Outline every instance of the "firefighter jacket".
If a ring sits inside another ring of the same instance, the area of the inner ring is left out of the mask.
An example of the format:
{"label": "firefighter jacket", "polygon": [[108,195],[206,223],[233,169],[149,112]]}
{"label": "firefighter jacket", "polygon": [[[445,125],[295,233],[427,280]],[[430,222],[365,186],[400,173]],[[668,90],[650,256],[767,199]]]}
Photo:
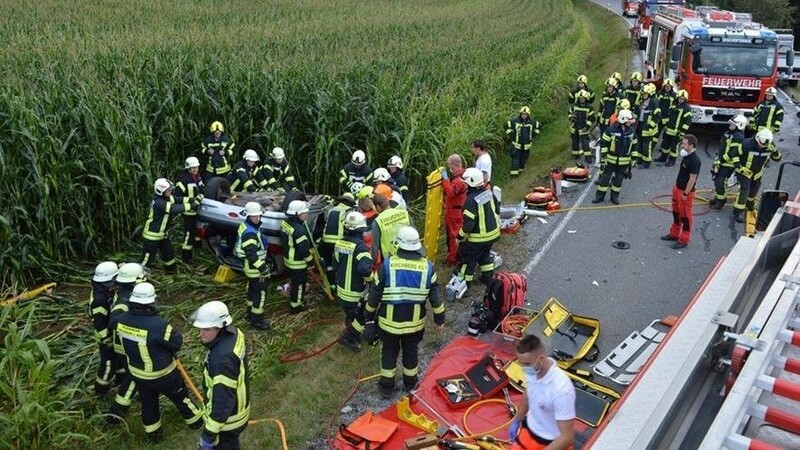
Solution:
{"label": "firefighter jacket", "polygon": [[642,100],[642,87],[641,83],[638,87],[634,87],[630,85],[626,88],[625,87],[623,98],[625,98],[629,101],[631,106],[630,109],[635,118],[638,114],[639,106]]}
{"label": "firefighter jacket", "polygon": [[249,167],[247,161],[243,160],[235,164],[232,171],[228,175],[228,180],[230,184],[230,188],[232,192],[253,192],[257,190],[258,186],[256,179],[257,166]]}
{"label": "firefighter jacket", "polygon": [[727,130],[721,138],[721,146],[718,155],[714,164],[716,166],[728,167],[732,168],[738,166],[740,162],[740,158],[742,154],[742,144],[744,140],[744,133],[737,129],[733,130]]}
{"label": "firefighter jacket", "polygon": [[218,140],[212,133],[202,142],[202,154],[207,157],[206,171],[216,176],[225,176],[232,170],[229,162],[233,149],[235,145],[230,138],[230,137],[223,133]]}
{"label": "firefighter jacket", "polygon": [[667,121],[665,133],[672,136],[677,136],[681,138],[685,135],[688,130],[692,120],[692,116],[691,107],[685,102],[681,104],[676,103],[670,114],[669,120]]}
{"label": "firefighter jacket", "polygon": [[143,280],[130,283],[118,283],[118,287],[109,315],[109,322],[108,327],[113,343],[115,353],[121,356],[124,356],[124,350],[121,341],[115,332],[116,324],[119,320],[121,314],[129,311],[129,306],[128,301],[136,284],[145,280]]}
{"label": "firefighter jacket", "polygon": [[279,162],[270,156],[257,170],[256,179],[258,184],[262,189],[269,190],[274,190],[281,188],[288,191],[295,188],[296,184],[294,176],[290,173],[289,164],[285,158]]}
{"label": "firefighter jacket", "polygon": [[244,333],[231,326],[219,330],[216,338],[206,345],[208,350],[204,364],[203,376],[206,393],[206,399],[203,411],[204,429],[201,436],[209,442],[217,442],[217,435],[221,432],[236,430],[246,425],[249,419],[250,411],[249,367]]}
{"label": "firefighter jacket", "polygon": [[467,193],[467,197],[464,205],[462,229],[459,232],[458,240],[474,243],[483,243],[496,241],[500,234],[500,229],[499,210],[492,191],[479,187],[469,187]]}
{"label": "firefighter jacket", "polygon": [[141,380],[155,380],[170,374],[176,367],[175,358],[182,345],[182,336],[180,332],[172,327],[165,319],[157,315],[153,308],[141,308],[137,307],[121,314],[115,324],[115,332],[119,339],[127,362],[128,372],[134,377]]}
{"label": "firefighter jacket", "polygon": [[234,256],[243,260],[243,272],[247,278],[258,278],[266,273],[268,269],[266,260],[267,254],[267,246],[266,239],[260,232],[260,225],[254,224],[247,218],[240,225],[237,232],[237,239],[234,250]]}
{"label": "firefighter jacket", "polygon": [[188,210],[196,210],[196,205],[195,201],[185,197],[181,198],[177,198],[173,196],[166,197],[162,195],[154,195],[152,199],[149,215],[145,223],[142,235],[144,239],[152,241],[160,241],[166,238],[170,220],[173,215],[182,213]]}
{"label": "firefighter jacket", "polygon": [[509,138],[514,149],[519,150],[530,150],[533,139],[539,135],[540,131],[540,126],[539,122],[530,117],[524,119],[520,116],[508,121],[506,125],[506,134]]}
{"label": "firefighter jacket", "polygon": [[663,88],[658,98],[659,103],[659,107],[661,111],[661,125],[665,127],[668,122],[676,103],[676,95],[674,89],[670,89],[670,91],[664,91]]}
{"label": "firefighter jacket", "polygon": [[362,231],[348,231],[343,239],[339,240],[334,247],[334,267],[336,275],[336,294],[342,300],[348,302],[357,302],[361,300],[367,285],[372,279],[372,269],[373,261],[369,249],[364,241]]}
{"label": "firefighter jacket", "polygon": [[660,131],[661,123],[661,112],[658,101],[652,97],[648,99],[643,99],[640,105],[637,121],[638,122],[637,131],[639,133],[644,137],[656,137]]}
{"label": "firefighter jacket", "polygon": [[436,274],[433,265],[418,252],[399,250],[398,254],[387,258],[381,265],[377,272],[377,281],[371,290],[365,309],[366,322],[374,321],[377,314],[378,326],[386,332],[395,335],[403,335],[421,331],[425,328],[426,306],[426,298],[433,309],[435,323],[442,326],[445,322],[445,308],[439,292]]}
{"label": "firefighter jacket", "polygon": [[746,138],[742,144],[742,152],[740,158],[740,163],[736,170],[736,172],[752,180],[760,180],[763,176],[768,157],[776,161],[781,160],[781,155],[774,146],[760,147],[754,138]]}
{"label": "firefighter jacket", "polygon": [[284,220],[281,224],[280,238],[284,257],[284,265],[288,270],[303,271],[308,269],[312,260],[311,245],[305,223],[295,216],[291,216]]}
{"label": "firefighter jacket", "polygon": [[[192,200],[203,194],[204,188],[205,186],[203,181],[199,174],[193,175],[187,171],[185,171],[180,176],[176,184],[176,189],[178,196]],[[183,215],[188,216],[193,216],[197,215],[197,209],[194,209],[183,211]]]}
{"label": "firefighter jacket", "polygon": [[378,260],[379,253],[384,259],[396,253],[396,248],[395,241],[397,232],[399,228],[405,225],[411,225],[410,217],[407,210],[399,208],[388,208],[378,214],[372,226],[372,240],[373,244],[371,250],[373,259]]}
{"label": "firefighter jacket", "polygon": [[593,104],[596,98],[594,91],[589,87],[585,85],[582,89],[576,84],[572,89],[569,95],[569,103],[573,104],[578,102],[577,94],[582,90],[584,90],[589,93],[589,97],[586,103]]}
{"label": "firefighter jacket", "polygon": [[444,193],[444,201],[446,210],[446,214],[453,210],[459,210],[459,216],[466,199],[467,186],[462,177],[464,170],[463,168],[459,168],[447,179],[442,179],[442,186]]}
{"label": "firefighter jacket", "polygon": [[408,201],[408,195],[409,191],[408,184],[408,179],[403,170],[398,168],[391,176],[392,179],[406,202]]}
{"label": "firefighter jacket", "polygon": [[616,113],[617,104],[620,99],[617,89],[613,93],[609,93],[604,89],[598,111],[600,116],[599,121],[600,125],[609,126],[611,117]]}
{"label": "firefighter jacket", "polygon": [[596,121],[595,111],[592,108],[588,102],[583,104],[579,102],[570,106],[569,114],[570,126],[570,134],[588,135]]}
{"label": "firefighter jacket", "polygon": [[95,337],[100,343],[108,345],[112,343],[112,337],[109,328],[109,323],[111,311],[115,300],[115,292],[107,286],[113,285],[113,282],[104,283],[93,281],[91,283],[92,290],[90,294],[89,305],[89,310],[95,333]]}
{"label": "firefighter jacket", "polygon": [[356,182],[368,184],[372,177],[372,170],[366,163],[357,168],[352,162],[348,162],[340,172],[340,183],[349,190],[352,184]]}
{"label": "firefighter jacket", "polygon": [[783,120],[784,112],[783,107],[777,99],[769,101],[766,100],[755,107],[750,123],[752,127],[759,131],[766,128],[775,133],[779,131]]}
{"label": "firefighter jacket", "polygon": [[624,126],[619,123],[614,123],[606,129],[601,138],[600,144],[601,160],[605,164],[612,164],[622,166],[626,166],[631,164],[631,157],[634,147],[638,143],[635,133],[635,128],[628,126]]}
{"label": "firefighter jacket", "polygon": [[326,217],[325,226],[322,237],[322,242],[333,245],[344,237],[344,219],[347,212],[350,208],[346,203],[338,203],[330,208]]}

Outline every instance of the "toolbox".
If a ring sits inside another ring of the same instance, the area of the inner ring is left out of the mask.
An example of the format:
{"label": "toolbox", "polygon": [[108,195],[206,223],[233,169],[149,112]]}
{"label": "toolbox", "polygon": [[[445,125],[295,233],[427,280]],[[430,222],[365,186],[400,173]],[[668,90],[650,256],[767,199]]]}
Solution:
{"label": "toolbox", "polygon": [[464,372],[436,380],[436,388],[450,407],[456,409],[466,407],[482,399],[492,397],[509,384],[509,380],[504,369],[505,363],[496,358],[493,354],[487,352],[479,362],[468,368]]}
{"label": "toolbox", "polygon": [[[516,353],[516,345],[524,335],[524,329],[530,321],[538,312],[534,310],[518,306],[511,309],[501,321],[497,325],[494,329],[491,338],[492,344],[496,347],[511,354]],[[515,322],[526,317],[526,321],[520,329],[519,333],[513,332],[509,330],[509,325],[511,321]]]}
{"label": "toolbox", "polygon": [[524,331],[525,335],[533,334],[542,339],[546,347],[551,349],[551,356],[557,361],[559,366],[565,369],[570,367],[582,359],[588,362],[594,362],[597,358],[599,351],[595,344],[600,331],[600,323],[598,319],[574,315],[568,310],[555,298],[550,298],[526,327]]}

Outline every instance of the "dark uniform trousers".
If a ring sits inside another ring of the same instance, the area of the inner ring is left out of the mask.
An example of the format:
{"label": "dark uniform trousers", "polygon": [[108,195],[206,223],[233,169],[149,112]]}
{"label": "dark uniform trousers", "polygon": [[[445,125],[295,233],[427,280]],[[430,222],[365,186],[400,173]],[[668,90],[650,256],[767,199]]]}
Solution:
{"label": "dark uniform trousers", "polygon": [[734,204],[734,209],[740,210],[744,209],[753,210],[755,206],[755,202],[757,194],[761,186],[761,178],[757,179],[752,179],[742,174],[737,174],[737,179],[740,187],[737,198]]}
{"label": "dark uniform trousers", "polygon": [[[124,368],[122,372],[117,374],[117,380],[119,383],[117,394],[109,410],[109,414],[123,418],[126,416],[133,400],[138,391],[136,384],[131,376]],[[125,364],[124,357],[121,357],[123,366]]]}
{"label": "dark uniform trousers", "polygon": [[239,437],[242,432],[246,429],[246,425],[241,427],[234,430],[222,431],[218,433],[218,441],[214,448],[216,450],[241,450],[241,446],[239,441]]}
{"label": "dark uniform trousers", "polygon": [[183,218],[184,232],[184,237],[182,243],[182,249],[184,253],[184,259],[186,259],[187,251],[190,256],[193,248],[199,245],[200,241],[197,237],[197,215],[187,215],[185,214],[181,217]]}
{"label": "dark uniform trousers", "polygon": [[265,308],[268,285],[267,277],[248,278],[247,289],[247,303],[251,314],[256,315],[261,315],[265,313]]}
{"label": "dark uniform trousers", "polygon": [[173,370],[169,375],[153,380],[145,380],[134,378],[137,385],[142,406],[142,419],[146,433],[152,433],[160,430],[160,410],[159,397],[162,393],[174,404],[185,421],[190,427],[199,429],[203,426],[202,413],[192,402],[189,398],[187,389],[183,380],[177,370]]}
{"label": "dark uniform trousers", "polygon": [[[714,178],[715,194],[715,199],[720,200],[726,200],[726,190],[727,188],[726,183],[730,176],[734,173],[735,169],[734,167],[720,165]],[[741,179],[740,184],[741,186]]]}
{"label": "dark uniform trousers", "polygon": [[[403,381],[406,388],[412,388],[416,385],[417,379],[416,371],[418,366],[418,345],[422,341],[424,334],[424,329],[410,334],[391,334],[378,327],[378,336],[382,343],[381,364],[382,370],[395,370],[397,363],[397,359],[402,350],[402,365],[404,369]],[[394,387],[394,378],[381,377],[379,384],[389,387]],[[410,376],[405,373],[409,370],[413,370],[415,374]]]}
{"label": "dark uniform trousers", "polygon": [[320,259],[324,265],[325,272],[332,289],[336,289],[336,274],[333,265],[334,258],[333,256],[335,244],[326,242],[320,242],[318,245]]}
{"label": "dark uniform trousers", "polygon": [[600,193],[605,194],[610,186],[613,198],[616,198],[620,192],[626,172],[628,171],[629,166],[628,164],[620,165],[608,163],[605,166],[599,178],[597,191]]}
{"label": "dark uniform trousers", "polygon": [[303,299],[307,288],[308,272],[307,270],[297,270],[287,269],[287,274],[290,280],[290,295],[289,299],[290,307],[295,308],[299,307],[303,305]]}
{"label": "dark uniform trousers", "polygon": [[494,264],[491,254],[491,249],[494,241],[478,243],[474,242],[463,241],[458,246],[458,252],[460,264],[455,273],[460,278],[467,281],[473,281],[476,267],[480,267],[481,277],[485,282],[493,276]]}
{"label": "dark uniform trousers", "polygon": [[174,273],[176,270],[176,265],[177,261],[174,249],[170,241],[168,233],[162,240],[154,240],[144,239],[144,252],[142,259],[142,266],[146,266],[155,261],[156,259],[156,255],[160,252],[161,256],[164,260],[164,270],[168,273]]}

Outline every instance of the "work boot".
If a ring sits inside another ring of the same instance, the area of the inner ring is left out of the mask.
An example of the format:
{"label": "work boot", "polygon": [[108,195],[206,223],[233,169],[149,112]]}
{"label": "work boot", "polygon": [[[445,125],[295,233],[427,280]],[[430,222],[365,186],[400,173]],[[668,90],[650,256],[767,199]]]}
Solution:
{"label": "work boot", "polygon": [[661,155],[653,161],[663,163],[667,161],[668,157],[666,153],[661,153]]}
{"label": "work boot", "polygon": [[733,217],[734,221],[738,223],[744,223],[743,210],[738,209],[734,209],[733,213]]}
{"label": "work boot", "polygon": [[170,274],[168,275],[173,275],[177,273],[177,265],[174,261],[172,264],[166,265],[165,264],[164,269],[165,273]]}
{"label": "work boot", "polygon": [[676,162],[676,158],[669,156],[666,161],[665,166],[668,167],[674,166]]}
{"label": "work boot", "polygon": [[640,168],[645,169],[649,169],[651,162],[647,161],[643,161],[637,166]]}
{"label": "work boot", "polygon": [[382,378],[378,384],[378,389],[380,394],[382,398],[387,400],[392,398],[394,396],[395,390],[394,384],[394,380],[390,380]]}
{"label": "work boot", "polygon": [[338,340],[339,344],[355,352],[360,351],[360,337],[356,331],[349,326]]}
{"label": "work boot", "polygon": [[598,191],[595,196],[595,197],[592,201],[593,204],[596,204],[604,201],[605,195],[605,193],[604,192],[600,192]]}
{"label": "work boot", "polygon": [[192,265],[193,263],[193,252],[190,250],[182,250],[182,259],[184,263],[188,265]]}
{"label": "work boot", "polygon": [[295,315],[308,310],[310,308],[306,305],[302,303],[301,305],[293,307],[290,308],[289,314],[294,315]]}
{"label": "work boot", "polygon": [[270,322],[265,319],[263,315],[259,314],[248,313],[248,321],[253,328],[260,331],[265,331],[269,330],[271,326]]}
{"label": "work boot", "polygon": [[594,161],[594,157],[591,155],[589,155],[585,157],[585,162],[588,164],[592,164]]}
{"label": "work boot", "polygon": [[710,206],[712,209],[719,210],[723,208],[726,202],[726,200],[714,199],[710,202]]}
{"label": "work boot", "polygon": [[159,429],[151,433],[146,433],[146,440],[151,443],[156,444],[160,443],[163,439],[164,435],[163,430],[164,429],[160,428]]}
{"label": "work boot", "polygon": [[615,205],[619,205],[619,193],[615,192],[612,192],[610,196],[610,201]]}
{"label": "work boot", "polygon": [[411,377],[403,375],[404,392],[408,393],[416,389],[418,385],[418,378],[415,376]]}
{"label": "work boot", "polygon": [[111,386],[109,385],[104,385],[97,383],[95,383],[94,388],[95,393],[99,396],[104,396],[109,394]]}
{"label": "work boot", "polygon": [[666,241],[677,241],[678,238],[669,234],[663,236],[662,235],[660,239]]}

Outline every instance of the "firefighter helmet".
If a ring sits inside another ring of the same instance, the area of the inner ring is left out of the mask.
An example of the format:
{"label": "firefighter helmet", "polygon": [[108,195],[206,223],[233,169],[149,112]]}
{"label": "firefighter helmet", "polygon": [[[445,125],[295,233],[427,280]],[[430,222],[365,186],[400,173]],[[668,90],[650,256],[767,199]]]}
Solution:
{"label": "firefighter helmet", "polygon": [[389,181],[391,177],[387,169],[382,167],[375,169],[373,173],[373,178],[377,181],[383,182],[387,182]]}
{"label": "firefighter helmet", "polygon": [[612,77],[610,77],[606,80],[605,85],[608,86],[612,86],[616,88],[618,83],[616,78]]}
{"label": "firefighter helmet", "polygon": [[422,247],[419,234],[415,228],[406,225],[401,227],[397,232],[396,239],[397,244],[400,249],[408,251],[419,251]]}
{"label": "firefighter helmet", "polygon": [[249,149],[244,152],[243,157],[244,161],[249,161],[256,162],[260,160],[260,158],[256,151],[252,149]]}
{"label": "firefighter helmet", "polygon": [[740,130],[740,131],[745,129],[748,124],[748,118],[741,114],[736,116],[729,120],[731,124],[735,125],[736,129]]}
{"label": "firefighter helmet", "polygon": [[519,114],[525,114],[530,115],[530,108],[527,106],[522,106],[519,111]]}
{"label": "firefighter helmet", "polygon": [[344,222],[344,227],[348,230],[354,231],[363,230],[367,230],[367,225],[365,216],[361,213],[357,211],[349,211],[345,217]]}
{"label": "firefighter helmet", "polygon": [[583,98],[583,99],[587,100],[590,98],[590,94],[587,90],[583,89],[580,89],[577,94],[577,98],[579,99]]}
{"label": "firefighter helmet", "polygon": [[581,75],[577,77],[577,82],[580,83],[588,84],[588,79],[586,75]]}
{"label": "firefighter helmet", "polygon": [[630,102],[628,99],[622,98],[624,99],[619,100],[619,101],[618,105],[620,110],[630,110],[631,107]]}
{"label": "firefighter helmet", "polygon": [[394,167],[398,169],[403,169],[403,164],[402,160],[399,156],[395,155],[396,156],[393,156],[388,160],[387,167],[390,168]]}
{"label": "firefighter helmet", "polygon": [[629,122],[633,121],[634,119],[632,112],[628,109],[623,109],[619,111],[617,118],[620,123],[626,124]]}
{"label": "firefighter helmet", "polygon": [[256,202],[248,202],[245,206],[245,215],[249,217],[252,216],[261,216],[263,212],[260,204]]}
{"label": "firefighter helmet", "polygon": [[144,276],[144,270],[142,266],[138,263],[124,263],[119,269],[116,282],[121,283],[132,283],[136,281]]}
{"label": "firefighter helmet", "polygon": [[276,147],[272,149],[271,156],[276,160],[281,160],[285,159],[285,154],[284,150],[280,147]]}
{"label": "firefighter helmet", "polygon": [[360,182],[355,182],[351,184],[350,189],[351,193],[355,196],[359,195],[358,194],[364,186],[364,184]]}
{"label": "firefighter helmet", "polygon": [[154,186],[154,193],[159,196],[164,194],[169,189],[173,188],[173,184],[169,180],[165,178],[160,178],[155,181]]}
{"label": "firefighter helmet", "polygon": [[484,179],[483,172],[479,169],[473,167],[471,168],[467,168],[462,175],[462,179],[465,180],[466,184],[471,187],[476,187],[480,186],[484,184]]}
{"label": "firefighter helmet", "polygon": [[755,136],[755,141],[762,146],[767,146],[772,142],[774,137],[773,132],[768,129],[764,128],[758,132]]}
{"label": "firefighter helmet", "polygon": [[156,295],[154,287],[151,283],[147,282],[143,282],[138,284],[134,287],[131,295],[129,301],[131,303],[143,305],[150,305],[154,303],[156,298]]}
{"label": "firefighter helmet", "polygon": [[688,93],[686,90],[682,89],[679,89],[676,94],[676,98],[680,99],[681,98],[685,100],[689,99],[688,98]]}
{"label": "firefighter helmet", "polygon": [[643,88],[643,93],[650,95],[650,96],[655,95],[657,90],[655,84],[651,83],[647,83]]}
{"label": "firefighter helmet", "polygon": [[366,186],[362,185],[358,192],[356,193],[356,197],[357,199],[368,198],[372,198],[375,189],[371,186]]}
{"label": "firefighter helmet", "polygon": [[672,79],[666,78],[668,79],[664,79],[663,82],[662,86],[665,87],[674,87],[675,85]]}
{"label": "firefighter helmet", "polygon": [[770,95],[775,96],[777,95],[777,91],[775,87],[770,87],[766,89],[765,94],[766,95]]}
{"label": "firefighter helmet", "polygon": [[194,315],[196,319],[192,322],[194,327],[203,329],[210,328],[223,328],[233,323],[227,307],[223,302],[215,300],[205,303],[198,309]]}
{"label": "firefighter helmet", "polygon": [[633,72],[630,77],[631,82],[632,81],[636,81],[641,82],[643,79],[641,72],[640,72],[636,71],[638,72]]}
{"label": "firefighter helmet", "polygon": [[302,200],[294,200],[289,203],[287,209],[286,214],[289,215],[297,216],[301,214],[309,212],[309,208],[308,203]]}
{"label": "firefighter helmet", "polygon": [[191,156],[186,159],[185,162],[184,168],[187,169],[199,167],[201,165],[197,157]]}
{"label": "firefighter helmet", "polygon": [[365,163],[366,161],[366,156],[363,150],[358,150],[353,153],[351,160],[352,163],[357,165],[361,165]]}
{"label": "firefighter helmet", "polygon": [[622,77],[621,73],[617,72],[614,72],[611,77],[617,80],[617,84],[622,81]]}
{"label": "firefighter helmet", "polygon": [[101,283],[111,281],[118,273],[118,268],[117,264],[111,261],[106,261],[100,263],[96,266],[92,280]]}
{"label": "firefighter helmet", "polygon": [[210,126],[210,131],[213,132],[217,131],[224,132],[224,128],[223,124],[219,121],[214,121]]}

